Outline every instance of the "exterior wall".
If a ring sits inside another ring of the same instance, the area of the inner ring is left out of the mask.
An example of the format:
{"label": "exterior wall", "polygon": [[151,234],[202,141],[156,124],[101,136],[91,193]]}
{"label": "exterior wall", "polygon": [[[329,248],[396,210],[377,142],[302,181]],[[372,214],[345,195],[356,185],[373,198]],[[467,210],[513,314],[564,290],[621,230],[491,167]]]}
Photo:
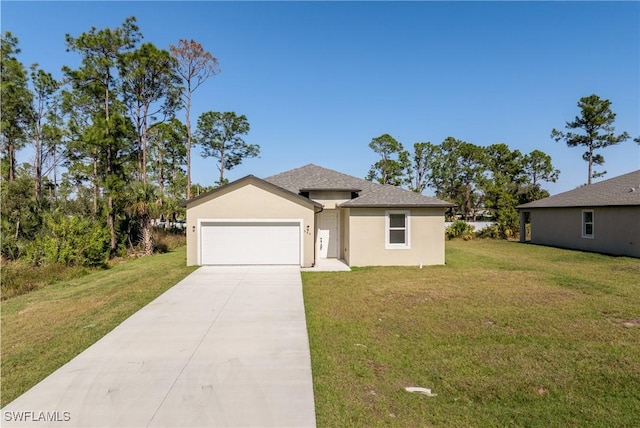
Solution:
{"label": "exterior wall", "polygon": [[[640,257],[640,207],[586,207],[582,208],[540,208],[528,210],[531,214],[531,243],[588,251],[636,257]],[[583,209],[593,210],[594,230],[593,238],[582,238],[582,213]]]}
{"label": "exterior wall", "polygon": [[410,249],[385,249],[385,208],[351,208],[349,213],[348,230],[349,235],[348,252],[348,263],[352,266],[414,265],[439,265],[445,263],[444,208],[420,208],[402,209],[410,212],[409,228],[410,236]]}
{"label": "exterior wall", "polygon": [[303,267],[310,267],[314,260],[314,210],[311,205],[307,205],[293,196],[273,193],[260,186],[258,182],[245,182],[236,186],[232,184],[206,198],[187,204],[187,265],[197,265],[198,226],[197,219],[302,219],[303,253]]}
{"label": "exterior wall", "polygon": [[337,204],[338,205],[351,199],[351,192],[325,191],[311,191],[309,194],[309,198],[323,205],[325,209],[335,209]]}
{"label": "exterior wall", "polygon": [[350,210],[348,208],[340,210],[341,234],[341,241],[340,258],[349,264],[350,260],[349,247],[349,235],[350,231],[349,224],[349,218]]}

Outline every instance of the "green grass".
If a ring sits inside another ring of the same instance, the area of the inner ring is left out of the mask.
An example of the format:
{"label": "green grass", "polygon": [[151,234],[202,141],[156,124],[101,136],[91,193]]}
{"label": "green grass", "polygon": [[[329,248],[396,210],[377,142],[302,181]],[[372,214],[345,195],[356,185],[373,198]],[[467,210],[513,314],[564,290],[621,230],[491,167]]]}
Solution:
{"label": "green grass", "polygon": [[[120,264],[136,254],[136,249],[132,249],[130,255],[109,260],[107,266],[98,267],[68,266],[62,263],[46,263],[35,267],[32,262],[21,260],[14,261],[2,259],[0,269],[0,294],[3,301],[55,283],[76,279],[93,272],[99,271],[106,267]],[[155,228],[153,232],[156,253],[165,253],[186,246],[186,235],[181,231],[164,230]],[[139,247],[137,253],[142,254]]]}
{"label": "green grass", "polygon": [[76,266],[71,267],[60,263],[56,263],[35,267],[30,263],[22,261],[12,261],[2,260],[2,265],[0,268],[0,292],[2,300],[9,299],[64,280],[69,280],[78,278],[101,269]]}
{"label": "green grass", "polygon": [[95,342],[132,314],[179,281],[195,268],[185,266],[186,249],[183,247],[172,252],[134,260],[79,278],[56,283],[4,301],[1,305],[2,312],[1,319],[2,332],[1,355],[1,405],[4,406]]}
{"label": "green grass", "polygon": [[[640,406],[640,260],[608,256],[501,241],[451,241],[447,244],[447,265],[423,268],[399,267],[361,268],[349,273],[302,273],[311,349],[318,427],[434,426],[527,426],[554,427],[577,426],[637,426]],[[404,391],[406,386],[430,387],[437,397],[429,397]]]}
{"label": "green grass", "polygon": [[[302,273],[311,347],[318,427],[434,426],[635,426],[640,409],[640,261],[501,241],[451,241],[447,243],[447,265],[422,268],[361,268],[349,273]],[[185,266],[185,248],[173,252],[135,260],[76,279],[60,282],[2,302],[2,406],[57,369],[194,269]],[[403,391],[406,386],[430,387],[437,396],[432,398]]]}

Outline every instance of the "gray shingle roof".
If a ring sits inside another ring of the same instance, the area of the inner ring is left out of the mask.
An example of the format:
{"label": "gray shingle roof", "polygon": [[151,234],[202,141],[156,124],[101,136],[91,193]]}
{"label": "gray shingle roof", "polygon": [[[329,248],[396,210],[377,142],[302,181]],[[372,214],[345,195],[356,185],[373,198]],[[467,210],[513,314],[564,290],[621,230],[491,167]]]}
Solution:
{"label": "gray shingle roof", "polygon": [[584,207],[607,206],[640,206],[640,170],[623,175],[555,195],[542,199],[518,206],[519,209],[564,207]]}
{"label": "gray shingle roof", "polygon": [[265,178],[264,180],[295,193],[302,191],[319,190],[366,191],[371,191],[377,185],[371,182],[328,169],[317,166],[313,164],[308,165]]}
{"label": "gray shingle roof", "polygon": [[389,185],[378,185],[374,190],[363,194],[356,198],[341,204],[340,207],[350,208],[363,207],[450,207],[455,205],[448,202],[393,186]]}
{"label": "gray shingle roof", "polygon": [[339,206],[344,207],[449,207],[455,205],[448,202],[393,186],[382,185],[324,168],[310,164],[305,166],[265,178],[266,181],[286,189],[294,193],[302,191],[323,190],[350,191],[359,193],[359,197],[346,202]]}

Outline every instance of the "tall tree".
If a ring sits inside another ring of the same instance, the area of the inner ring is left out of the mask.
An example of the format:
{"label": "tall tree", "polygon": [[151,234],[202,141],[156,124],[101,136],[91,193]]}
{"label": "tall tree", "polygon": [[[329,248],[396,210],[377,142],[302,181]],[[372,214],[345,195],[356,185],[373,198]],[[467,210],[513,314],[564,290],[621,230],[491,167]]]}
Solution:
{"label": "tall tree", "polygon": [[186,147],[184,143],[186,139],[186,128],[177,118],[173,118],[168,121],[155,124],[149,129],[150,157],[150,177],[157,183],[161,207],[160,214],[166,219],[171,219],[175,221],[177,214],[185,210],[179,206],[185,195],[186,175],[184,169],[186,161]]}
{"label": "tall tree", "polygon": [[187,136],[187,176],[186,195],[187,199],[191,198],[191,159],[192,131],[190,119],[193,93],[210,77],[215,75],[220,72],[217,59],[209,52],[204,50],[201,44],[193,40],[188,41],[184,39],[180,39],[177,46],[170,45],[170,51],[176,60],[176,72],[182,77],[185,86],[181,92],[185,108]]}
{"label": "tall tree", "polygon": [[413,176],[411,187],[411,190],[418,193],[422,193],[429,184],[429,178],[435,165],[434,161],[438,152],[438,147],[430,142],[419,142],[414,144],[413,165],[411,169]]}
{"label": "tall tree", "polygon": [[485,147],[487,170],[488,174],[483,181],[483,189],[485,196],[485,206],[490,209],[497,224],[502,237],[509,238],[518,230],[519,217],[516,208],[518,201],[518,195],[526,180],[524,172],[524,164],[525,158],[519,150],[512,150],[504,142]]}
{"label": "tall tree", "polygon": [[539,150],[533,150],[532,152],[524,156],[523,163],[523,169],[524,181],[519,193],[518,203],[521,204],[531,202],[549,196],[549,192],[541,187],[541,182],[556,182],[561,171],[553,167],[551,157],[547,154]]}
{"label": "tall tree", "polygon": [[196,141],[203,147],[202,157],[213,157],[218,159],[219,178],[216,185],[227,184],[223,173],[242,163],[244,159],[256,157],[261,153],[259,145],[246,144],[241,135],[246,135],[251,128],[245,115],[238,116],[233,112],[204,112],[198,120]]}
{"label": "tall tree", "polygon": [[524,172],[527,177],[529,182],[533,185],[539,185],[541,181],[550,182],[555,183],[559,177],[560,171],[553,167],[551,157],[547,154],[539,150],[534,150],[525,156],[524,161]]}
{"label": "tall tree", "polygon": [[[75,98],[72,107],[79,103],[90,118],[83,118],[85,124],[84,137],[80,142],[86,143],[93,156],[94,179],[100,179],[104,187],[107,201],[107,226],[110,232],[110,246],[112,254],[117,249],[117,236],[116,231],[117,207],[114,200],[123,184],[121,159],[130,144],[130,124],[123,115],[124,107],[117,95],[118,82],[117,65],[120,56],[134,48],[142,36],[138,29],[135,17],[129,17],[118,28],[97,30],[95,27],[75,38],[66,34],[67,49],[79,53],[82,57],[81,68],[74,70],[64,67],[64,71],[71,83]],[[94,181],[94,194],[96,201],[98,196],[98,186]]]}
{"label": "tall tree", "polygon": [[479,193],[478,189],[484,169],[484,163],[486,159],[484,150],[478,146],[467,142],[460,142],[454,146],[453,154],[458,158],[459,171],[458,179],[459,191],[462,195],[463,205],[462,204],[464,220],[475,219],[476,211],[479,205]]}
{"label": "tall tree", "polygon": [[178,86],[181,80],[175,72],[175,60],[167,51],[158,49],[152,43],[146,43],[134,51],[124,53],[118,57],[124,100],[136,128],[138,147],[138,170],[140,179],[143,183],[147,183],[147,154],[148,138],[147,133],[151,124],[158,114],[163,115],[162,120],[168,116],[172,115],[178,104],[179,96]]}
{"label": "tall tree", "polygon": [[176,180],[181,179],[184,174],[183,166],[186,162],[186,147],[184,144],[186,137],[186,127],[176,118],[172,118],[168,121],[154,124],[149,130],[150,155],[151,161],[150,168],[153,178],[157,184],[161,195],[164,195],[167,188],[171,188],[172,197],[178,199],[179,195],[184,196],[184,188],[179,191],[176,185]]}
{"label": "tall tree", "polygon": [[593,165],[604,165],[604,157],[600,154],[596,154],[595,151],[628,140],[629,136],[626,132],[615,136],[613,125],[616,115],[611,109],[611,102],[593,94],[586,97],[582,97],[577,104],[582,114],[575,117],[573,121],[566,123],[565,128],[571,130],[582,130],[584,133],[563,132],[554,128],[551,133],[551,137],[557,142],[564,140],[569,147],[584,146],[586,150],[582,157],[588,164],[588,184],[591,184],[592,178],[596,178],[606,174],[606,171],[600,172],[593,171]]}
{"label": "tall tree", "polygon": [[370,181],[376,181],[381,184],[385,184],[399,186],[407,182],[407,170],[410,166],[409,153],[405,151],[403,145],[389,134],[384,134],[380,136],[372,139],[368,146],[375,152],[380,155],[381,159],[371,166],[366,179]]}
{"label": "tall tree", "polygon": [[68,140],[65,148],[63,165],[68,169],[67,177],[62,180],[73,184],[79,194],[86,194],[78,188],[88,181],[91,187],[91,211],[94,217],[98,217],[100,190],[100,183],[98,167],[99,157],[99,146],[93,146],[84,138],[84,134],[91,126],[91,118],[95,113],[95,105],[91,104],[92,99],[86,94],[81,94],[81,91],[64,89],[62,93],[62,111],[68,117],[67,126]]}
{"label": "tall tree", "polygon": [[47,171],[42,171],[50,157],[54,155],[58,145],[61,132],[58,127],[58,119],[57,115],[58,109],[59,99],[55,96],[60,86],[51,74],[37,68],[37,65],[33,65],[31,75],[34,97],[32,128],[31,134],[35,153],[34,165],[35,173],[35,193],[36,199],[40,198],[42,191],[43,176],[46,176]]}
{"label": "tall tree", "polygon": [[18,40],[11,32],[4,32],[0,40],[0,48],[1,52],[0,63],[0,134],[2,141],[3,160],[6,164],[7,175],[6,179],[11,182],[16,178],[16,152],[26,144],[28,132],[32,117],[31,109],[32,95],[28,88],[28,77],[26,69],[16,56],[21,51],[18,47]]}
{"label": "tall tree", "polygon": [[464,220],[474,219],[477,210],[481,203],[481,194],[479,189],[486,166],[484,152],[482,148],[473,144],[448,136],[433,153],[433,161],[429,180],[429,184],[436,189],[438,197],[457,203],[462,210]]}

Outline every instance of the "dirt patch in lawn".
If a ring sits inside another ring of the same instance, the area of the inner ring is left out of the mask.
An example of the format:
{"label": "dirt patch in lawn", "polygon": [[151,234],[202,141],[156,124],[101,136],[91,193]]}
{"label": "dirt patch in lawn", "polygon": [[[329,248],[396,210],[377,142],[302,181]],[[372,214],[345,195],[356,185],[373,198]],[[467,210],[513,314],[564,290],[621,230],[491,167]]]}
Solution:
{"label": "dirt patch in lawn", "polygon": [[623,320],[619,321],[620,324],[625,327],[631,328],[636,327],[640,327],[640,318],[634,318],[636,319]]}

